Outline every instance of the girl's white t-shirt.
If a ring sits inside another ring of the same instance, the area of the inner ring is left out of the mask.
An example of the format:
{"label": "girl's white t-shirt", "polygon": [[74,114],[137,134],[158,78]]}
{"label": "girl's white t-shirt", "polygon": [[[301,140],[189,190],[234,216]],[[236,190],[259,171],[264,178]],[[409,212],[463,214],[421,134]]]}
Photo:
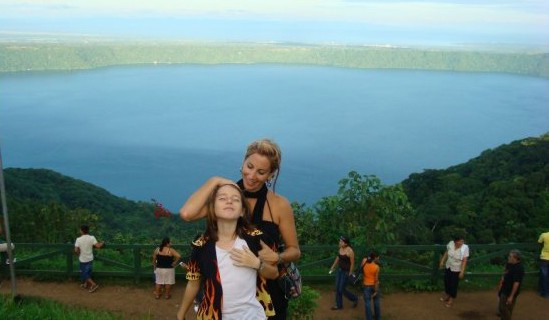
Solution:
{"label": "girl's white t-shirt", "polygon": [[[216,252],[221,283],[223,291],[222,310],[222,316],[224,320],[261,319],[266,319],[265,311],[259,302],[256,297],[256,290],[257,270],[247,267],[243,267],[235,266],[230,256],[229,251],[222,249],[216,246]],[[247,246],[246,242],[242,239],[238,237],[235,241],[234,248],[242,249],[243,246]]]}

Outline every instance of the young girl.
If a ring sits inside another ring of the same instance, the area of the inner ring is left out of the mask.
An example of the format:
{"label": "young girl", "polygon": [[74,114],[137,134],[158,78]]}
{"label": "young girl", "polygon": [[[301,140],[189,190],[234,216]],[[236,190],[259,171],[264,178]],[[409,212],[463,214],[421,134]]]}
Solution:
{"label": "young girl", "polygon": [[[282,153],[279,146],[273,141],[269,139],[260,139],[253,142],[247,147],[240,170],[241,178],[237,183],[244,192],[246,200],[252,211],[252,220],[255,226],[264,233],[263,238],[268,247],[259,251],[260,258],[266,263],[278,264],[282,271],[286,263],[298,261],[301,254],[298,241],[294,215],[292,207],[288,199],[274,190],[280,173],[282,158]],[[180,210],[180,217],[186,221],[192,221],[206,217],[207,206],[206,202],[213,189],[218,186],[233,182],[229,179],[217,176],[209,179],[189,198]],[[285,293],[276,279],[268,279],[267,284],[267,290],[272,299],[276,314],[273,316],[269,316],[269,320],[287,320],[288,300]]]}
{"label": "young girl", "polygon": [[225,184],[215,188],[209,198],[207,208],[207,217],[206,230],[202,236],[192,242],[192,250],[186,277],[188,281],[181,305],[176,318],[182,320],[193,302],[202,280],[204,288],[204,296],[197,312],[197,319],[265,319],[273,314],[274,310],[270,297],[265,288],[265,279],[274,279],[278,277],[278,269],[275,265],[264,262],[258,258],[257,254],[264,244],[260,242],[263,233],[249,224],[251,212],[244,198],[243,193],[236,184]]}

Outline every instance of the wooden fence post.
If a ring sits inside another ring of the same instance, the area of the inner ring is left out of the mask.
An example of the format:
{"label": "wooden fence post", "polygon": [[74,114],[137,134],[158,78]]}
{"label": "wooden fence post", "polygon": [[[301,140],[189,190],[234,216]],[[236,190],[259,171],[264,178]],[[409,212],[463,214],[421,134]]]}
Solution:
{"label": "wooden fence post", "polygon": [[141,257],[140,253],[141,249],[140,246],[134,246],[133,250],[134,262],[134,280],[136,284],[139,283],[141,271]]}
{"label": "wooden fence post", "polygon": [[67,276],[70,278],[72,278],[73,272],[74,271],[73,267],[73,263],[74,249],[72,245],[69,244],[68,243],[66,253],[67,251],[66,257],[67,269]]}

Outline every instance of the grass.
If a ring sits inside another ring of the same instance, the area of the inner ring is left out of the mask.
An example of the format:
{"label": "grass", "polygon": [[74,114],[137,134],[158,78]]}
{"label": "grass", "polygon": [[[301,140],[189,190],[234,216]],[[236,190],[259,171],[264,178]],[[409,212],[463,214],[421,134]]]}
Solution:
{"label": "grass", "polygon": [[88,310],[83,308],[68,306],[49,300],[37,297],[27,297],[17,296],[13,298],[9,295],[0,295],[0,319],[48,319],[71,320],[80,320],[84,319],[97,320],[120,320],[124,318],[120,315],[104,311]]}

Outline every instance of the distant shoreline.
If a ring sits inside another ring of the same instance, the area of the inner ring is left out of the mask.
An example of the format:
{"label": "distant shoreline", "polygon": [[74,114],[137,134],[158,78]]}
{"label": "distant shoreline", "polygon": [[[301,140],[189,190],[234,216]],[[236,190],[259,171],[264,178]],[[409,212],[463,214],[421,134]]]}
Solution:
{"label": "distant shoreline", "polygon": [[156,40],[125,40],[86,38],[61,39],[56,37],[12,38],[0,35],[0,73],[21,72],[82,70],[121,65],[206,64],[280,64],[313,65],[336,67],[366,69],[401,69],[465,72],[502,73],[549,78],[549,52],[539,49],[529,49],[510,46],[416,47],[406,47],[387,45],[360,46],[356,45],[322,45],[287,43],[217,43]]}

